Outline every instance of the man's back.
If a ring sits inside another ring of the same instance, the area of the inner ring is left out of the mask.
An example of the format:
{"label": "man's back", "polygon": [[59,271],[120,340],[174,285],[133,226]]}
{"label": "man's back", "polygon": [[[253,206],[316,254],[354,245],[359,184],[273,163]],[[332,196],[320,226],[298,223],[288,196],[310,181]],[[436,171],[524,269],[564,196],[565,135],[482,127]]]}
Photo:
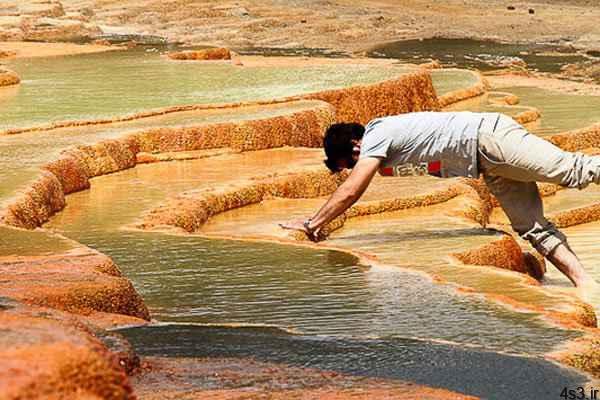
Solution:
{"label": "man's back", "polygon": [[441,176],[462,176],[477,177],[478,173],[477,164],[477,138],[479,129],[483,124],[494,126],[502,115],[497,113],[450,112],[416,112],[375,119],[371,121],[366,127],[362,141],[360,157],[378,157],[383,159],[383,166],[388,167],[405,164],[418,164],[424,162],[441,161]]}

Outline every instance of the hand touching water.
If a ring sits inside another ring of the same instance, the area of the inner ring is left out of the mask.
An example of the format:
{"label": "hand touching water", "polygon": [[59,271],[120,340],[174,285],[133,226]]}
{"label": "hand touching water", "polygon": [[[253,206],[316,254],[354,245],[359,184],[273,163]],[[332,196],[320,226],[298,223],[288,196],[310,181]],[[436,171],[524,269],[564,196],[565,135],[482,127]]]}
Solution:
{"label": "hand touching water", "polygon": [[301,231],[305,233],[311,241],[318,241],[318,234],[319,228],[313,231],[309,230],[305,224],[306,219],[294,219],[296,220],[291,220],[283,223],[279,223],[279,226],[284,229]]}

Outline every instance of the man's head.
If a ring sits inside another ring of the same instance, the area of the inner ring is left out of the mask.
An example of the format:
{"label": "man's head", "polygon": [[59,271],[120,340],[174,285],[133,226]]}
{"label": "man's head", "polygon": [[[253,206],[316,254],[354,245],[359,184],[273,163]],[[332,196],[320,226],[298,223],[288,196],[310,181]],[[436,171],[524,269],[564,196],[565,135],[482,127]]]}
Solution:
{"label": "man's head", "polygon": [[324,162],[329,169],[333,172],[338,172],[345,168],[353,168],[359,157],[361,143],[365,130],[363,125],[356,123],[338,123],[330,126],[327,130],[323,142],[325,151],[327,158]]}

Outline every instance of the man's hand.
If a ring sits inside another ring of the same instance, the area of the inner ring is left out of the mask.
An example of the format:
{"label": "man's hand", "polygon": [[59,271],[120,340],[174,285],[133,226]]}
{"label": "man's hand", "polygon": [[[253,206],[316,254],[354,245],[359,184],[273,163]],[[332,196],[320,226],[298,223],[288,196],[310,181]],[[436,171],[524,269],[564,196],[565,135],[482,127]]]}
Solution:
{"label": "man's hand", "polygon": [[307,219],[297,219],[278,224],[281,228],[291,230],[296,230],[304,232],[310,240],[314,241],[318,241],[317,233],[318,235],[318,230],[311,232],[307,229],[304,223]]}

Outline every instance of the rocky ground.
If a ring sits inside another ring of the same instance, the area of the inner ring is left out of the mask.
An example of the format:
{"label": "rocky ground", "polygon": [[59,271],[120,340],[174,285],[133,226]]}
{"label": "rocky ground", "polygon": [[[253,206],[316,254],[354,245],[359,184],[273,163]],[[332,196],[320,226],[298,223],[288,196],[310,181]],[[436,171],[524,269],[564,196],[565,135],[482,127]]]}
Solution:
{"label": "rocky ground", "polygon": [[503,41],[552,42],[592,50],[600,50],[600,29],[597,23],[600,13],[600,4],[596,1],[536,0],[522,1],[502,0],[448,0],[441,2],[422,0],[367,0],[360,3],[348,0],[306,0],[302,1],[258,0],[215,1],[211,0],[27,0],[7,0],[0,5],[0,40],[26,40],[65,41],[95,38],[104,34],[138,34],[165,37],[170,41],[197,44],[201,43],[235,47],[258,46],[325,48],[346,51],[359,51],[381,42],[438,36],[494,39]]}

